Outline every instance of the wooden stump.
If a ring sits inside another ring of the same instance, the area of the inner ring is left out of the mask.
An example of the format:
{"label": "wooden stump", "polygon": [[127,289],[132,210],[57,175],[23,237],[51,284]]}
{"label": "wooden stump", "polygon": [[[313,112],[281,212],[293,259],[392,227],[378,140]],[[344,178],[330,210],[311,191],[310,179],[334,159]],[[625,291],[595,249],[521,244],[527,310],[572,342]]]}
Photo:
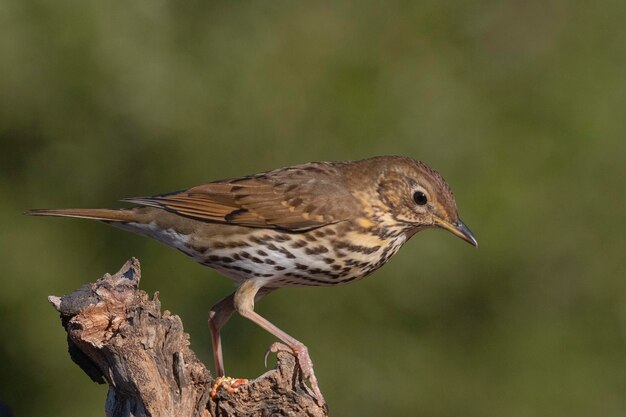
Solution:
{"label": "wooden stump", "polygon": [[109,384],[109,389],[105,405],[106,415],[110,417],[145,416],[205,417],[212,416],[327,416],[327,410],[317,405],[308,387],[303,381],[294,357],[284,352],[278,353],[276,368],[234,389],[227,383],[215,386],[215,379],[189,348],[189,336],[184,331],[180,318],[166,311],[162,313],[158,293],[150,300],[146,293],[138,289],[140,278],[140,267],[137,259],[132,258],[114,275],[106,274],[95,283],[85,285],[71,294],[62,297],[50,296],[49,300],[60,314],[63,326],[67,332],[70,357],[96,382]]}

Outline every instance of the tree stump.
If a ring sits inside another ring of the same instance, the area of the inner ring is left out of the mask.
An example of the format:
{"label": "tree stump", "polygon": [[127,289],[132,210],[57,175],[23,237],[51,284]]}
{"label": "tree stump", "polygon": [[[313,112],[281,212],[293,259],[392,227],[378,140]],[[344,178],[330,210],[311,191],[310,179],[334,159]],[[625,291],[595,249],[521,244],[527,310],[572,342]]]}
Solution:
{"label": "tree stump", "polygon": [[63,327],[67,331],[70,357],[96,383],[107,383],[109,387],[105,405],[106,417],[149,416],[203,417],[214,416],[305,416],[316,417],[327,416],[327,410],[318,406],[309,388],[304,382],[294,357],[284,352],[278,352],[276,368],[247,383],[227,381],[219,385],[189,347],[189,335],[184,333],[181,319],[167,311],[162,313],[157,292],[151,300],[146,293],[138,289],[140,278],[140,266],[137,259],[132,258],[114,275],[106,274],[95,283],[87,284],[70,294],[62,297],[50,296],[49,300],[60,314]]}

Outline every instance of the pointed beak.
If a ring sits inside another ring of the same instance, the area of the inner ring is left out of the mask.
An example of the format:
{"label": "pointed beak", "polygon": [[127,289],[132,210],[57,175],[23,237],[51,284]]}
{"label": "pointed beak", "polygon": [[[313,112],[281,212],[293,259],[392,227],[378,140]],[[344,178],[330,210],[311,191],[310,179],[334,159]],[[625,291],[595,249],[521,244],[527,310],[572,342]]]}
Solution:
{"label": "pointed beak", "polygon": [[435,220],[435,224],[440,227],[444,228],[465,241],[478,248],[478,242],[476,238],[469,228],[458,218],[454,223],[450,223],[442,219],[436,218]]}

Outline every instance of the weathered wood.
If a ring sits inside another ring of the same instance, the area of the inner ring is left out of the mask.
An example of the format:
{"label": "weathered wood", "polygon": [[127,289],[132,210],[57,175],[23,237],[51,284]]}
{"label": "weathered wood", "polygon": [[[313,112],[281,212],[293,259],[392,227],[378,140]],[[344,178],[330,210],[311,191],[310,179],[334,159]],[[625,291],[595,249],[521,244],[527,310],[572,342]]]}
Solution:
{"label": "weathered wood", "polygon": [[115,275],[106,274],[95,283],[85,285],[71,294],[61,297],[50,296],[49,300],[61,315],[62,323],[67,332],[69,352],[73,361],[78,364],[93,381],[110,385],[105,405],[106,415],[110,417],[173,416],[205,417],[212,416],[300,416],[320,417],[328,412],[317,405],[308,387],[303,381],[295,360],[290,354],[278,352],[276,368],[234,389],[227,382],[215,388],[215,379],[189,348],[189,336],[184,331],[180,318],[167,311],[162,313],[157,293],[151,300],[146,293],[138,289],[140,278],[140,263],[134,258],[126,263]]}

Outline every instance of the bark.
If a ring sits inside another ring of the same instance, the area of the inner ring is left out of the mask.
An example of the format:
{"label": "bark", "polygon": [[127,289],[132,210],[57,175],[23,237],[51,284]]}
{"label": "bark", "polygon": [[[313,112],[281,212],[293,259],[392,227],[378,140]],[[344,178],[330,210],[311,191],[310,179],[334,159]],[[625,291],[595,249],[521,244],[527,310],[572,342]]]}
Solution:
{"label": "bark", "polygon": [[181,416],[197,417],[220,416],[326,416],[328,412],[317,405],[308,387],[303,381],[294,357],[284,352],[278,352],[276,368],[247,383],[239,384],[231,379],[217,386],[212,375],[189,348],[189,336],[184,331],[180,318],[167,311],[162,312],[157,292],[151,300],[146,293],[138,289],[140,278],[140,263],[134,258],[127,262],[115,275],[106,274],[95,283],[85,285],[71,294],[61,297],[50,296],[49,300],[60,314],[62,323],[66,331],[70,356],[94,382],[108,384],[108,393],[105,404],[106,415],[111,417],[144,416]]}

